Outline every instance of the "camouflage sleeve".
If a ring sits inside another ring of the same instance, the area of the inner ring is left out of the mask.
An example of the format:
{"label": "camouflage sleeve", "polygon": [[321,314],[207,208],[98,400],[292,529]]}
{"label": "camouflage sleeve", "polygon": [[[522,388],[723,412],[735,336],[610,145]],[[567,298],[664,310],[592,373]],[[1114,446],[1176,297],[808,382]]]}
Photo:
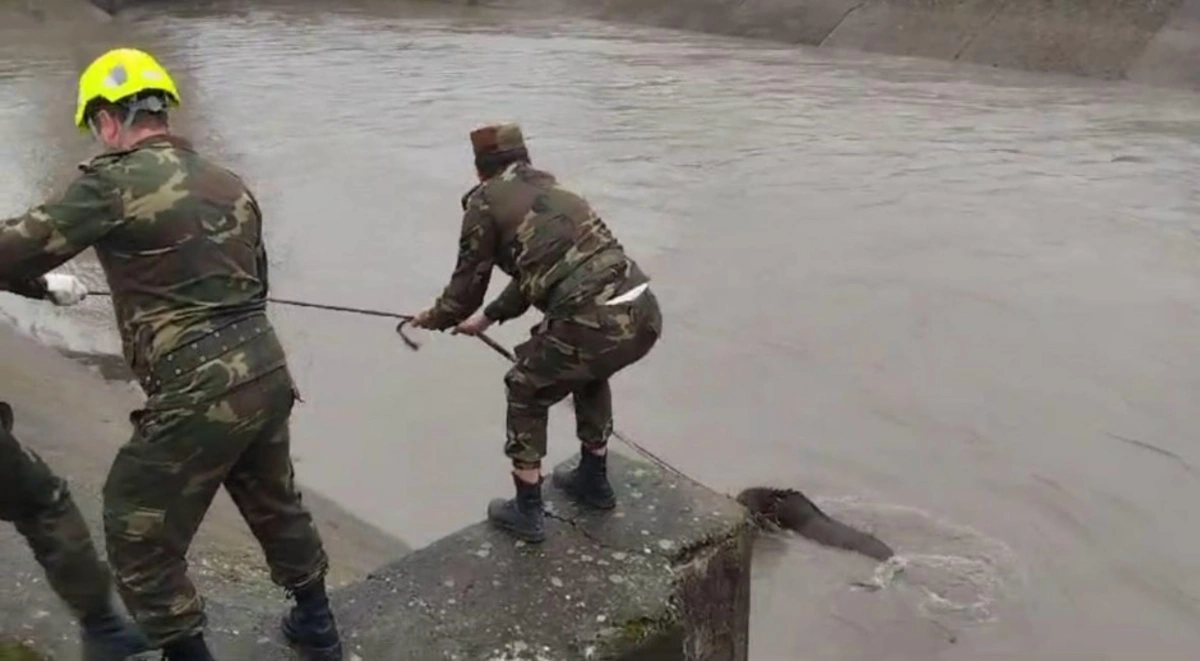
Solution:
{"label": "camouflage sleeve", "polygon": [[91,172],[86,172],[74,180],[58,199],[33,208],[21,216],[0,222],[0,283],[5,283],[5,289],[19,289],[19,283],[30,283],[82,252],[121,224],[124,215],[120,193],[113,185]]}
{"label": "camouflage sleeve", "polygon": [[470,204],[464,213],[459,242],[457,262],[449,283],[433,306],[432,328],[440,330],[454,326],[464,320],[481,305],[489,284],[495,257],[496,226],[483,204]]}
{"label": "camouflage sleeve", "polygon": [[520,289],[518,278],[513,278],[499,296],[485,308],[484,313],[489,320],[500,323],[521,316],[531,305]]}

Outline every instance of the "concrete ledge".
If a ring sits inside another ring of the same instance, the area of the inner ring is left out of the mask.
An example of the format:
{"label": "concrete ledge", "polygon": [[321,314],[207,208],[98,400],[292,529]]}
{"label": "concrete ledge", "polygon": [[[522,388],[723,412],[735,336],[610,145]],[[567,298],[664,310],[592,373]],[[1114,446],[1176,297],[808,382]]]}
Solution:
{"label": "concrete ledge", "polygon": [[[555,13],[807,45],[970,62],[983,65],[1111,79],[1125,78],[1156,84],[1200,88],[1200,20],[1200,4],[1195,0],[432,0],[448,4],[526,10],[541,14]],[[151,0],[89,0],[101,7],[116,9],[146,4]]]}
{"label": "concrete ledge", "polygon": [[961,60],[983,65],[1112,79],[1129,78],[1146,82],[1200,88],[1200,14],[1196,0],[438,0],[461,5],[470,4],[545,12],[556,11],[609,20],[800,44],[948,60]]}
{"label": "concrete ledge", "polygon": [[857,49],[909,56],[917,56],[951,60],[956,59],[977,33],[985,27],[1002,5],[998,0],[863,0],[820,45],[829,47]]}
{"label": "concrete ledge", "polygon": [[44,661],[44,657],[39,654],[27,646],[16,642],[0,640],[0,661]]}
{"label": "concrete ledge", "polygon": [[1200,0],[1184,0],[1166,24],[1149,43],[1139,59],[1132,65],[1127,73],[1128,79],[1146,83],[1200,89],[1200,10]]}
{"label": "concrete ledge", "polygon": [[609,468],[621,504],[609,514],[584,511],[569,503],[547,481],[548,539],[537,547],[520,543],[481,522],[417,551],[332,595],[349,649],[364,659],[487,661],[534,659],[539,661],[677,659],[692,661],[743,661],[747,658],[752,530],[744,509],[730,498],[683,482],[653,466],[630,461],[613,452]]}
{"label": "concrete ledge", "polygon": [[[850,14],[861,4],[862,0],[690,0],[600,0],[594,3],[575,0],[558,0],[559,4],[584,11],[597,18],[628,21],[661,27],[683,29],[736,36],[768,39],[800,44],[818,45]],[[538,0],[515,0],[530,4]]]}

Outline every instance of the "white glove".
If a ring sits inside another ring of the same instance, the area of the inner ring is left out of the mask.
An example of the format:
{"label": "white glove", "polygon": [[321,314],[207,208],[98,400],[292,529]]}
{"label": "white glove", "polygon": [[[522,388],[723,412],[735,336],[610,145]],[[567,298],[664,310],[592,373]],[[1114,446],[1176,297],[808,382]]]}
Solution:
{"label": "white glove", "polygon": [[76,277],[71,275],[51,273],[44,275],[47,287],[47,298],[59,306],[69,306],[77,304],[86,298],[88,291],[85,285]]}

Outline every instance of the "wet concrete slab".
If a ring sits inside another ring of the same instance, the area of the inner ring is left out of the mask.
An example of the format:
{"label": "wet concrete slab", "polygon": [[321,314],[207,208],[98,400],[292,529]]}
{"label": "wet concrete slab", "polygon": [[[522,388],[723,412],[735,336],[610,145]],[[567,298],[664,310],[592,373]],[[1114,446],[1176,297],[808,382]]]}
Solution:
{"label": "wet concrete slab", "polygon": [[44,657],[28,646],[16,641],[6,641],[0,640],[0,661],[44,661]]}
{"label": "wet concrete slab", "polygon": [[[282,592],[273,586],[264,572],[257,569],[252,558],[219,557],[207,554],[192,554],[190,558],[190,576],[206,599],[206,608],[209,619],[207,636],[217,658],[275,660],[287,659],[285,647],[274,639],[273,627],[265,624],[269,614],[281,614],[287,606]],[[44,573],[19,535],[9,526],[0,526],[0,595],[0,660],[25,659],[17,653],[20,648],[26,650],[21,654],[41,654],[50,659],[77,659],[81,653],[77,624],[65,606],[58,600],[45,581]],[[153,652],[141,656],[146,659],[158,659],[158,654]]]}
{"label": "wet concrete slab", "polygon": [[402,658],[414,661],[530,659],[680,659],[736,661],[747,657],[751,531],[743,509],[729,498],[695,485],[684,483],[653,466],[631,461],[613,452],[610,471],[621,502],[614,512],[587,512],[571,504],[547,482],[548,539],[540,546],[521,543],[481,522],[442,539],[333,594],[336,609],[350,648],[364,659]]}

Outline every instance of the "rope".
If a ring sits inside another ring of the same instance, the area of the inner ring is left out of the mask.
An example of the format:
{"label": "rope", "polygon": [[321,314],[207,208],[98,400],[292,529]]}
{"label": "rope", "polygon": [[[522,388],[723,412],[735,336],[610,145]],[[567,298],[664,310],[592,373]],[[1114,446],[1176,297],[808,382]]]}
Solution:
{"label": "rope", "polygon": [[[336,305],[314,303],[287,299],[267,298],[267,302],[283,305],[332,311],[395,319],[401,320],[401,325],[413,319],[412,315],[402,314],[376,310]],[[419,345],[401,331],[401,338],[410,349],[417,350]],[[88,295],[104,297],[111,296],[110,292],[102,290],[89,290]]]}
{"label": "rope", "polygon": [[[284,305],[350,313],[409,321],[413,319],[412,315],[402,314],[369,309],[323,304],[276,298],[267,298],[268,302]],[[111,292],[100,290],[89,290],[88,295],[93,296],[111,296]]]}
{"label": "rope", "polygon": [[[396,319],[401,321],[396,327],[396,331],[407,346],[414,351],[419,350],[420,345],[405,333],[405,326],[413,320],[415,316],[376,310],[268,297],[267,302],[283,305]],[[707,489],[703,484],[679,470],[618,430],[613,429],[611,435],[659,467],[681,478]],[[484,333],[473,336],[511,363],[517,363],[517,359],[513,352]],[[91,290],[89,296],[111,296],[110,292],[99,290]],[[574,408],[574,401],[569,402]]]}

